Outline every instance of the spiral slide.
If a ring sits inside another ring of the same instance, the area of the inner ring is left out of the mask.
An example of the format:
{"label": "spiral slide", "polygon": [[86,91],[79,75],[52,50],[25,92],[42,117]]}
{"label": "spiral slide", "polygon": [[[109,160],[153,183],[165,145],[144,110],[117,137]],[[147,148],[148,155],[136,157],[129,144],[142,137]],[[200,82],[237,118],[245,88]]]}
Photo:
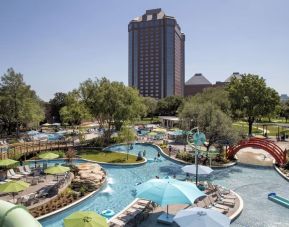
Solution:
{"label": "spiral slide", "polygon": [[42,225],[27,211],[25,207],[19,205],[15,205],[11,203],[1,200],[0,201],[0,227],[41,227]]}

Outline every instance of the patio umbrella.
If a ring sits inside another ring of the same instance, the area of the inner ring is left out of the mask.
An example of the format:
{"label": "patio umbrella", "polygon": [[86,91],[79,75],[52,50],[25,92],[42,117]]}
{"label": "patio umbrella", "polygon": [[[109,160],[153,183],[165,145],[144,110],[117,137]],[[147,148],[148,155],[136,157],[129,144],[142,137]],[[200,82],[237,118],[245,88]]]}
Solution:
{"label": "patio umbrella", "polygon": [[108,227],[108,225],[106,219],[100,215],[92,211],[79,211],[70,215],[64,219],[64,227]]}
{"label": "patio umbrella", "polygon": [[40,153],[39,158],[48,160],[53,159],[55,159],[59,157],[59,155],[51,152],[49,152],[45,153],[41,154]]}
{"label": "patio umbrella", "polygon": [[69,167],[61,166],[62,165],[59,165],[55,166],[49,167],[43,171],[46,172],[44,173],[56,175],[57,174],[61,174],[69,171],[70,169]]}
{"label": "patio umbrella", "polygon": [[[214,170],[209,167],[201,165],[198,165],[198,174],[201,175],[207,175],[211,173],[212,172],[214,172],[212,171]],[[197,169],[196,165],[192,164],[193,165],[187,165],[183,167],[182,168],[182,169],[185,173],[196,174],[196,167]]]}
{"label": "patio umbrella", "polygon": [[167,218],[168,216],[168,205],[173,204],[193,204],[196,199],[206,195],[198,189],[194,184],[188,182],[176,180],[177,179],[166,178],[168,179],[152,179],[148,181],[137,186],[137,197],[153,201],[161,206],[167,205]]}
{"label": "patio umbrella", "polygon": [[0,192],[7,193],[12,193],[13,199],[14,201],[14,193],[22,191],[26,189],[30,186],[29,184],[23,181],[19,180],[20,181],[10,181],[6,183],[2,184],[0,184]]}
{"label": "patio umbrella", "polygon": [[207,209],[196,207],[193,208],[185,209],[178,212],[174,218],[174,221],[181,227],[192,227],[197,226],[216,227],[229,227],[230,225],[230,219],[226,216],[217,211],[211,209]]}
{"label": "patio umbrella", "polygon": [[6,167],[17,163],[19,162],[11,159],[3,159],[5,160],[0,160],[0,167]]}
{"label": "patio umbrella", "polygon": [[158,128],[152,130],[153,132],[162,133],[166,133],[166,129]]}
{"label": "patio umbrella", "polygon": [[152,136],[152,137],[157,135],[157,133],[155,132],[150,132],[146,135],[151,136]]}

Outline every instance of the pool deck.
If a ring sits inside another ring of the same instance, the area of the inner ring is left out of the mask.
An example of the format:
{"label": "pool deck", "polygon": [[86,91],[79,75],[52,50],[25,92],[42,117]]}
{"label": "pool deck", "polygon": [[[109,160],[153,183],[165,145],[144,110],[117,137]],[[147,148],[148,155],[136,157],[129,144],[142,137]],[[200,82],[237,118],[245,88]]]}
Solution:
{"label": "pool deck", "polygon": [[[161,214],[166,213],[166,207],[167,206],[163,207],[158,206],[149,212],[149,216],[140,223],[136,225],[142,227],[152,226],[157,227],[162,227],[167,226],[169,225],[158,222],[158,218]],[[230,191],[230,195],[232,196],[236,196],[233,207],[227,206],[229,209],[228,213],[226,214],[231,220],[231,222],[235,220],[241,213],[243,209],[243,201],[241,197],[236,193],[232,191]],[[175,215],[181,210],[189,208],[197,207],[201,207],[205,208],[206,205],[202,198],[201,200],[192,205],[169,205],[169,214],[174,215]],[[122,221],[122,218],[126,216],[128,210],[132,208],[136,205],[138,201],[136,198],[136,200],[132,202],[132,203],[119,213],[112,218],[109,222],[110,226],[115,226],[111,221],[116,219]],[[173,223],[168,226],[178,227],[176,226],[178,226],[174,221]],[[207,194],[212,195],[212,192]],[[120,225],[118,226],[122,226],[124,225]]]}

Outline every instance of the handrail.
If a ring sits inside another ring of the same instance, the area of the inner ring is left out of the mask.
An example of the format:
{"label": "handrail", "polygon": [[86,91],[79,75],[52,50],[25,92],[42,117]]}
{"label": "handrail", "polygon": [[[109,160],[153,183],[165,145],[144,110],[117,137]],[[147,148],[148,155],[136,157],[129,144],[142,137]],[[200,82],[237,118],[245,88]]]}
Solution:
{"label": "handrail", "polygon": [[278,164],[285,164],[286,162],[286,155],[284,151],[276,144],[274,142],[267,139],[265,139],[253,137],[254,138],[248,138],[250,139],[240,141],[240,143],[234,146],[229,147],[229,148],[227,151],[227,157],[229,158],[233,158],[238,151],[243,148],[248,147],[257,147],[261,148],[265,150],[273,156]]}

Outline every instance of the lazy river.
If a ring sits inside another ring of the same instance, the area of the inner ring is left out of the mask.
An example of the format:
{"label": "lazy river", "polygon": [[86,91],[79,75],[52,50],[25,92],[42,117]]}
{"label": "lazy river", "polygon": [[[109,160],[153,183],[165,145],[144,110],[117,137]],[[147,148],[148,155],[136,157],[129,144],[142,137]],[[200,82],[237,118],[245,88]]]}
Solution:
{"label": "lazy river", "polygon": [[[267,194],[273,191],[285,197],[289,197],[289,183],[279,176],[273,168],[252,168],[238,165],[230,168],[219,170],[215,170],[210,179],[215,183],[231,189],[238,193],[244,199],[244,209],[242,214],[230,225],[234,227],[256,227],[289,226],[289,210],[267,199]],[[136,154],[140,151],[146,150],[147,163],[141,166],[125,167],[102,165],[108,175],[107,185],[99,192],[79,204],[59,213],[40,221],[44,227],[56,227],[63,226],[63,219],[70,214],[79,210],[86,210],[95,211],[99,213],[106,209],[114,210],[116,213],[120,211],[135,199],[135,185],[140,182],[144,182],[156,176],[163,177],[176,175],[177,179],[184,179],[185,177],[181,170],[182,165],[173,162],[163,157],[161,157],[159,162],[154,162],[154,158],[157,156],[158,148],[152,145],[140,144],[136,144],[130,152],[132,154]],[[111,147],[110,150],[119,151],[126,151],[126,146],[119,145]],[[61,163],[62,161],[57,160],[49,161],[49,165],[54,165],[56,162]]]}

